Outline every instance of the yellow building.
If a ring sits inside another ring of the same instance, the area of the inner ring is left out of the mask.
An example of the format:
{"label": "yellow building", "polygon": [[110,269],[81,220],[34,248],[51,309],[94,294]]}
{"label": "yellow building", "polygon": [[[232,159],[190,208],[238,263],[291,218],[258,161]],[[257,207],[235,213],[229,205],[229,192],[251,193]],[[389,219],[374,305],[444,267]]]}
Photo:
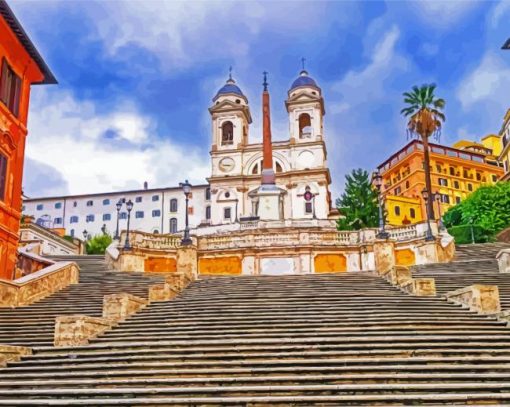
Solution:
{"label": "yellow building", "polygon": [[[438,219],[448,208],[460,202],[482,185],[494,184],[503,174],[503,170],[499,165],[490,144],[496,142],[492,134],[483,138],[481,143],[462,140],[454,144],[457,148],[444,146],[437,144],[430,144],[430,162],[432,182],[432,193],[436,194],[437,198],[434,203],[434,218]],[[418,140],[413,140],[383,163],[377,167],[383,179],[382,193],[385,201],[388,224],[399,225],[418,222],[426,218],[425,207],[422,196],[422,192],[425,187],[424,154],[422,142]]]}
{"label": "yellow building", "polygon": [[502,176],[502,180],[509,181],[510,179],[510,110],[509,108],[504,118],[502,127],[499,134],[500,144],[501,151],[499,155],[499,160],[503,163],[504,171],[504,175]]}

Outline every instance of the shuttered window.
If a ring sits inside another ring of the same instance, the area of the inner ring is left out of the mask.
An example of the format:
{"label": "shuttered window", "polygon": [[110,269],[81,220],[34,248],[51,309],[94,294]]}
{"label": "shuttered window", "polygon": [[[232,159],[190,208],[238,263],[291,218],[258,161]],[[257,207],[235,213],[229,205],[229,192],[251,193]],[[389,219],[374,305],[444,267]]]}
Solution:
{"label": "shuttered window", "polygon": [[0,77],[0,101],[17,117],[19,113],[19,106],[21,91],[21,79],[14,72],[8,64],[5,59],[3,59]]}
{"label": "shuttered window", "polygon": [[0,153],[0,199],[2,202],[5,198],[6,181],[7,173],[7,166],[8,160],[6,156]]}

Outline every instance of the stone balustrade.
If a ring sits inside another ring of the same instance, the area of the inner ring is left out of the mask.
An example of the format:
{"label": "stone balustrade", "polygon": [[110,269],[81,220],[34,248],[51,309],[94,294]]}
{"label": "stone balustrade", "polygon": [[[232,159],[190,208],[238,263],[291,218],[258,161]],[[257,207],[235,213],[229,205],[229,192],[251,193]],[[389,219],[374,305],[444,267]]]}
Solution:
{"label": "stone balustrade", "polygon": [[510,249],[504,249],[500,251],[499,251],[496,257],[496,258],[498,262],[499,272],[502,273],[510,273]]}
{"label": "stone balustrade", "polygon": [[446,293],[448,301],[466,306],[471,310],[475,311],[481,314],[498,314],[501,310],[498,285],[484,285],[476,284]]}
{"label": "stone balustrade", "polygon": [[33,354],[31,348],[19,346],[4,345],[0,344],[0,367],[6,367],[7,362],[18,361],[20,360],[22,356]]}
{"label": "stone balustrade", "polygon": [[0,280],[0,307],[16,307],[29,305],[58,291],[66,287],[71,284],[76,284],[79,280],[79,269],[75,262],[58,262],[33,273],[15,280]]}

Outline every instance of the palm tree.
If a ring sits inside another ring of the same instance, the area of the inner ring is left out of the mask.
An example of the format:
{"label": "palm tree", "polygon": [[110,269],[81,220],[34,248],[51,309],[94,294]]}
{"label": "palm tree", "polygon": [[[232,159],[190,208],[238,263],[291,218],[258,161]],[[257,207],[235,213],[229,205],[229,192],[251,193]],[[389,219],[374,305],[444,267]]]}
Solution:
{"label": "palm tree", "polygon": [[423,144],[424,150],[425,182],[429,197],[427,201],[427,212],[429,219],[434,219],[433,200],[431,185],[429,148],[429,138],[433,136],[439,138],[445,116],[442,111],[445,106],[445,100],[440,98],[436,98],[434,92],[436,88],[435,84],[425,85],[420,87],[414,86],[411,92],[407,92],[403,93],[404,101],[407,105],[401,112],[405,117],[408,117],[407,130],[410,135],[421,138]]}

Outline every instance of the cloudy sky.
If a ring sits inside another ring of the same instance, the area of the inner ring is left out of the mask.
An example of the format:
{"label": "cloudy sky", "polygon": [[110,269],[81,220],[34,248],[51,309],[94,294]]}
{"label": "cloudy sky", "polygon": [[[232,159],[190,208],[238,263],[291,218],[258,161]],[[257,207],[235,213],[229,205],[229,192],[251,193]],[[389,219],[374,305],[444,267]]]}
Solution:
{"label": "cloudy sky", "polygon": [[140,187],[145,180],[151,187],[173,185],[188,177],[192,183],[203,183],[210,172],[209,155],[211,136],[208,108],[215,93],[226,80],[229,66],[233,66],[234,76],[249,100],[254,121],[250,129],[250,140],[260,140],[261,71],[269,70],[274,139],[289,138],[284,100],[289,86],[298,74],[302,57],[307,58],[307,68],[323,90],[326,104],[325,132],[335,197],[341,190],[346,172],[358,167],[370,170],[406,142],[404,119],[399,114],[402,104],[401,94],[413,85],[434,82],[438,87],[438,95],[445,98],[447,120],[441,141],[449,144],[460,138],[476,139],[488,133],[499,131],[504,113],[510,106],[510,51],[501,51],[501,45],[510,35],[510,1],[354,1],[297,1],[293,2],[247,1],[83,1],[9,0],[10,5],[59,80],[59,85],[33,87],[24,184],[25,193],[32,197],[71,193],[89,193]]}

